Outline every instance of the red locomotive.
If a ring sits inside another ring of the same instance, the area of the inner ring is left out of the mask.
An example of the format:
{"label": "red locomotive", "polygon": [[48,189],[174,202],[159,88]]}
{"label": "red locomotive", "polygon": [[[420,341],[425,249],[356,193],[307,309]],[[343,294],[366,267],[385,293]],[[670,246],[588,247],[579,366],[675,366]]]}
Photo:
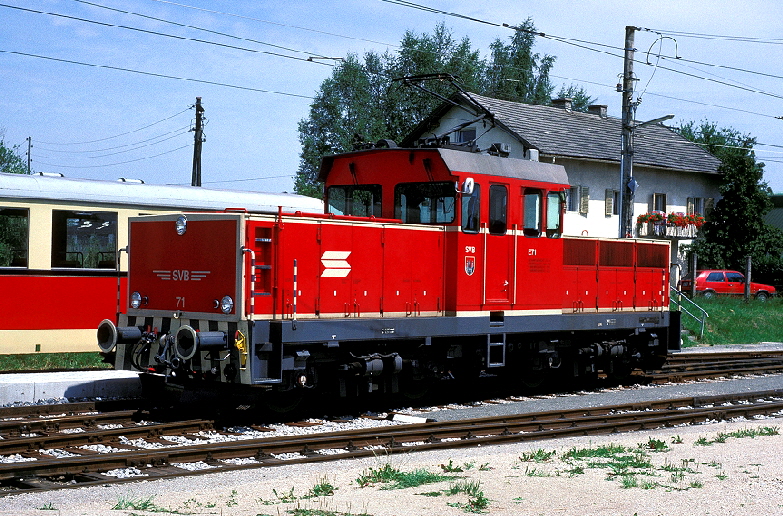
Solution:
{"label": "red locomotive", "polygon": [[403,149],[386,142],[381,147],[324,158],[320,174],[326,189],[326,213],[255,214],[241,209],[215,213],[139,217],[130,219],[128,306],[117,325],[106,319],[98,329],[99,347],[118,369],[140,369],[148,385],[174,390],[244,386],[255,387],[271,400],[297,401],[305,392],[330,391],[345,397],[400,392],[412,395],[438,379],[472,379],[484,375],[505,377],[512,383],[534,384],[555,373],[570,377],[592,377],[601,372],[621,377],[635,368],[661,365],[669,349],[679,346],[679,313],[669,311],[669,246],[666,242],[564,236],[562,223],[568,179],[562,166],[436,147]]}

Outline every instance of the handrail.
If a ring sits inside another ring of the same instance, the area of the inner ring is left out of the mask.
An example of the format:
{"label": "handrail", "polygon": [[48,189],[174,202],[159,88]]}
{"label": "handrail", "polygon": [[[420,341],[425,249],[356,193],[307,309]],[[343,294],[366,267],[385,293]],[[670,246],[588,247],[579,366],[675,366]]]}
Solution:
{"label": "handrail", "polygon": [[[700,322],[700,330],[699,339],[703,338],[706,317],[707,319],[710,315],[701,307],[689,298],[682,292],[673,287],[670,287],[671,291],[676,295],[671,296],[671,300],[676,304],[678,309]],[[682,303],[683,298],[694,307],[702,314],[700,318],[689,311]]]}

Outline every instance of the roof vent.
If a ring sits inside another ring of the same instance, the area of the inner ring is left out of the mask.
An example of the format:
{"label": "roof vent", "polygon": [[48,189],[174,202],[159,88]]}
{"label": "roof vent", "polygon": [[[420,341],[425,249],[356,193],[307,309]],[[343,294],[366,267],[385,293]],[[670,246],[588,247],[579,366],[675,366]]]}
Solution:
{"label": "roof vent", "polygon": [[573,99],[569,98],[560,98],[556,99],[552,99],[552,103],[553,107],[557,107],[558,108],[563,109],[568,112],[572,112],[572,107]]}
{"label": "roof vent", "polygon": [[36,175],[46,177],[65,177],[63,173],[51,172],[35,172],[31,175]]}
{"label": "roof vent", "polygon": [[122,177],[117,179],[118,182],[136,184],[144,184],[144,180],[138,179],[127,178]]}
{"label": "roof vent", "polygon": [[588,113],[597,115],[602,118],[607,118],[607,105],[600,105],[594,104],[596,105],[588,105]]}

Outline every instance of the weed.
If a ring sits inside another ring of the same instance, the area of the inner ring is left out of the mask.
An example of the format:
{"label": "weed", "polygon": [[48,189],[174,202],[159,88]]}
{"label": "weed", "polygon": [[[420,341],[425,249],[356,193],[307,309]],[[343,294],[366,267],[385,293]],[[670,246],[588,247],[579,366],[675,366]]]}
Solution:
{"label": "weed", "polygon": [[363,473],[356,481],[361,487],[365,487],[371,484],[378,483],[392,483],[394,484],[383,489],[399,489],[413,487],[417,487],[421,485],[440,482],[453,479],[454,476],[428,472],[423,469],[418,469],[411,472],[402,472],[387,463],[379,469],[371,468]]}
{"label": "weed", "polygon": [[291,503],[297,500],[297,498],[294,493],[294,487],[287,493],[279,493],[273,488],[273,493],[280,503]]}
{"label": "weed", "polygon": [[229,507],[233,507],[238,505],[238,501],[236,499],[238,492],[235,490],[231,490],[231,494],[226,502],[226,506]]}
{"label": "weed", "polygon": [[121,497],[112,508],[112,510],[134,510],[152,512],[168,512],[167,510],[154,504],[153,499],[154,501],[155,496],[151,496],[147,498],[131,499],[132,498]]}
{"label": "weed", "polygon": [[328,479],[324,476],[319,482],[312,487],[308,493],[302,498],[310,498],[326,496],[333,496],[336,489],[331,483],[329,483]]}
{"label": "weed", "polygon": [[525,462],[535,462],[540,463],[549,461],[556,453],[556,451],[550,451],[548,452],[542,449],[537,450],[532,452],[526,452],[522,454],[519,458],[520,461]]}
{"label": "weed", "polygon": [[607,458],[618,454],[625,453],[629,451],[625,446],[611,444],[610,445],[602,446],[595,448],[591,448],[581,449],[573,448],[566,452],[564,456],[565,459],[573,459],[598,458]]}
{"label": "weed", "polygon": [[708,439],[704,437],[701,437],[695,441],[694,445],[705,446],[713,445],[712,444],[712,442],[708,440]]}
{"label": "weed", "polygon": [[578,475],[584,474],[584,467],[580,466],[575,466],[565,471],[571,477]]}
{"label": "weed", "polygon": [[729,477],[722,471],[714,476],[720,480],[724,480]]}
{"label": "weed", "polygon": [[646,445],[640,445],[640,447],[645,447],[655,452],[668,451],[669,448],[665,441],[659,439],[655,439],[650,437]]}
{"label": "weed", "polygon": [[672,436],[671,441],[672,439],[672,444],[683,444],[684,441],[683,440],[679,435],[675,436]]}
{"label": "weed", "polygon": [[431,491],[433,492],[415,493],[422,496],[433,497],[438,497],[444,494],[443,493],[442,491]]}
{"label": "weed", "polygon": [[449,460],[448,464],[444,465],[445,464],[440,464],[440,468],[445,472],[449,473],[458,472],[463,472],[464,470],[463,468],[453,463],[452,459],[449,459]]}
{"label": "weed", "polygon": [[638,481],[636,476],[634,475],[627,475],[622,478],[622,487],[626,489],[631,488],[638,487]]}
{"label": "weed", "polygon": [[38,510],[59,510],[54,506],[53,506],[52,502],[48,502],[48,503],[38,508]]}
{"label": "weed", "polygon": [[704,487],[703,483],[699,481],[693,481],[690,483],[690,487],[693,488],[700,488]]}
{"label": "weed", "polygon": [[525,471],[525,475],[529,477],[546,477],[550,476],[550,474],[544,471],[534,468],[526,467]]}

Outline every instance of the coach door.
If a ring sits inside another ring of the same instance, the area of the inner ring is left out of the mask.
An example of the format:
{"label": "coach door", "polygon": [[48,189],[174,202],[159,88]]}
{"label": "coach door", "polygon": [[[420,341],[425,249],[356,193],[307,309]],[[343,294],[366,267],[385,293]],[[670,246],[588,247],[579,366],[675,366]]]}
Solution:
{"label": "coach door", "polygon": [[485,252],[486,256],[484,272],[484,304],[509,304],[512,298],[514,281],[512,268],[514,257],[514,239],[508,233],[508,189],[506,185],[492,184],[489,190],[489,214],[487,226],[483,232]]}

